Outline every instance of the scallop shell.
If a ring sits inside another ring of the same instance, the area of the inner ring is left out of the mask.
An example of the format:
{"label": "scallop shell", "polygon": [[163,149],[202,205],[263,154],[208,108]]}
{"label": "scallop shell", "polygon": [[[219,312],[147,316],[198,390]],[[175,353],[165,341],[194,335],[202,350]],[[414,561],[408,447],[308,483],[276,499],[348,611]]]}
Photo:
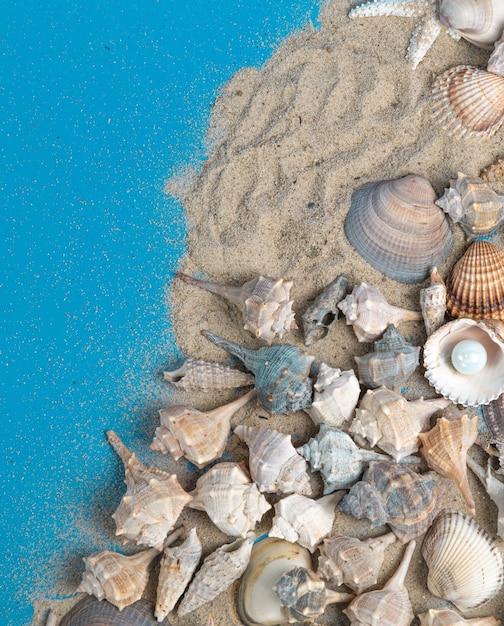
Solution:
{"label": "scallop shell", "polygon": [[476,46],[487,49],[492,49],[494,42],[498,40],[504,29],[504,6],[500,0],[441,0],[439,7],[439,18],[442,24]]}
{"label": "scallop shell", "polygon": [[177,615],[180,617],[193,611],[212,600],[222,593],[243,574],[247,567],[250,557],[255,535],[251,533],[245,538],[240,538],[229,544],[223,545],[206,557],[201,567],[196,573],[187,590],[179,606]]}
{"label": "scallop shell", "polygon": [[436,120],[447,131],[462,136],[466,134],[472,138],[484,140],[493,136],[500,128],[504,120],[504,77],[482,69],[465,65],[460,65],[447,70],[434,80],[431,86],[431,94],[433,105],[433,114]]}
{"label": "scallop shell", "polygon": [[502,587],[504,576],[504,568],[502,556],[497,545],[483,528],[470,516],[460,511],[445,509],[436,517],[423,542],[422,553],[429,569],[427,582],[429,590],[435,595],[451,602],[463,613],[481,606],[497,595]]}
{"label": "scallop shell", "polygon": [[447,310],[452,317],[462,317],[476,319],[497,319],[504,320],[504,253],[489,241],[475,241],[467,249],[464,254],[454,266],[446,279],[447,293]]}
{"label": "scallop shell", "polygon": [[181,545],[173,547],[165,546],[163,557],[160,566],[156,598],[155,615],[158,621],[164,620],[174,607],[186,588],[202,556],[202,546],[195,528],[192,528]]}
{"label": "scallop shell", "polygon": [[246,368],[255,374],[255,387],[258,398],[264,408],[272,413],[284,414],[307,408],[311,405],[312,397],[312,380],[308,377],[314,357],[306,354],[292,344],[279,344],[254,350],[243,347],[215,335],[207,331],[202,331],[203,335],[212,342],[238,358],[243,362]]}
{"label": "scallop shell", "polygon": [[119,611],[114,605],[104,600],[100,601],[93,596],[86,596],[74,605],[66,614],[62,619],[59,626],[132,626],[153,626],[158,624],[153,615],[153,604],[143,598]]}
{"label": "scallop shell", "polygon": [[435,426],[427,432],[418,435],[422,445],[421,451],[426,460],[429,467],[444,476],[453,479],[458,486],[471,514],[475,514],[475,505],[468,481],[466,459],[467,451],[476,440],[478,433],[476,416],[469,417],[466,413],[459,418],[455,419],[438,418]]}
{"label": "scallop shell", "polygon": [[170,454],[176,459],[184,457],[199,468],[203,468],[223,454],[230,432],[231,427],[230,420],[237,411],[256,395],[255,390],[252,390],[229,403],[206,412],[202,412],[188,406],[180,405],[174,405],[159,411],[161,422],[161,426],[156,429],[151,449]]}
{"label": "scallop shell", "polygon": [[94,596],[99,600],[105,599],[115,606],[121,611],[126,607],[140,599],[148,582],[150,565],[154,559],[160,552],[154,547],[129,556],[107,550],[100,551],[84,558],[85,570],[78,591],[82,591]]}
{"label": "scallop shell", "polygon": [[168,381],[177,387],[186,391],[209,391],[235,388],[252,385],[254,384],[254,375],[244,372],[220,363],[212,363],[188,358],[182,366],[176,370],[164,372],[164,379]]}
{"label": "scallop shell", "polygon": [[357,252],[373,267],[388,277],[403,283],[419,283],[429,276],[431,267],[442,263],[454,242],[449,223],[441,210],[435,205],[436,193],[427,179],[419,175],[409,175],[399,179],[373,182],[363,185],[353,193],[350,208],[345,219],[344,228],[347,239]]}
{"label": "scallop shell", "polygon": [[489,459],[486,470],[468,455],[467,464],[483,485],[492,501],[497,505],[497,535],[504,540],[504,483],[500,481],[492,471],[490,459]]}
{"label": "scallop shell", "polygon": [[319,433],[306,444],[297,448],[298,453],[302,455],[310,464],[312,471],[320,471],[324,484],[324,494],[328,494],[340,489],[348,489],[360,478],[367,464],[371,460],[387,459],[388,458],[371,450],[366,450],[358,447],[349,435],[341,430],[331,428],[321,423]]}
{"label": "scallop shell", "polygon": [[419,445],[418,437],[419,433],[430,428],[430,419],[433,414],[449,405],[450,401],[443,398],[428,400],[419,399],[412,401],[408,401],[401,395],[384,387],[374,390],[368,390],[361,401],[348,431],[358,438],[364,438],[372,447],[377,446],[398,461],[409,455],[418,451]]}
{"label": "scallop shell", "polygon": [[446,310],[446,287],[438,272],[436,266],[431,269],[431,282],[429,286],[420,291],[420,304],[425,327],[428,337],[439,328],[444,322]]}
{"label": "scallop shell", "polygon": [[303,495],[311,495],[312,491],[308,469],[308,465],[292,444],[290,435],[284,434],[276,430],[263,428],[256,428],[243,425],[238,425],[233,432],[249,446],[249,467],[251,476],[261,492],[274,493],[290,493],[294,492]]}
{"label": "scallop shell", "polygon": [[429,609],[431,610],[418,615],[420,622],[420,626],[498,626],[501,622],[492,617],[481,617],[465,619],[452,610],[448,609]]}
{"label": "scallop shell", "polygon": [[438,512],[440,497],[448,481],[434,472],[419,474],[402,465],[383,461],[371,461],[361,481],[355,483],[339,504],[339,510],[358,519],[367,519],[373,528],[387,523],[401,542],[405,543],[425,532]]}
{"label": "scallop shell", "polygon": [[416,545],[415,541],[411,541],[406,548],[401,562],[395,573],[381,590],[370,591],[357,596],[343,612],[351,619],[351,626],[409,626],[414,617],[410,600],[404,582],[413,554]]}
{"label": "scallop shell", "polygon": [[293,543],[297,543],[313,552],[321,541],[331,533],[336,513],[336,506],[342,496],[342,492],[335,492],[315,500],[298,494],[292,494],[282,499],[275,504],[275,514],[269,536],[282,538]]}
{"label": "scallop shell", "polygon": [[332,427],[340,426],[352,417],[360,395],[360,387],[359,382],[353,370],[342,371],[338,368],[332,368],[325,364],[321,363],[315,384],[312,405],[305,410],[316,424],[324,423]]}
{"label": "scallop shell", "polygon": [[211,292],[222,296],[235,305],[242,311],[245,321],[244,329],[249,331],[257,338],[261,339],[270,344],[277,335],[281,339],[285,333],[298,328],[295,322],[292,307],[293,302],[290,298],[290,293],[293,283],[287,280],[260,276],[247,282],[241,286],[222,285],[197,279],[179,272],[178,277],[185,282]]}
{"label": "scallop shell", "polygon": [[[504,391],[504,343],[499,337],[501,322],[494,320],[477,320],[460,318],[442,326],[433,334],[429,337],[424,347],[424,356],[425,376],[440,395],[465,406],[475,406],[486,404],[495,399]],[[453,350],[462,340],[473,340],[483,345],[487,353],[487,362],[484,368],[479,372],[471,375],[458,372],[453,366],[451,360]]]}
{"label": "scallop shell", "polygon": [[125,543],[130,541],[162,549],[163,543],[167,534],[174,526],[183,508],[193,498],[181,486],[176,475],[165,472],[154,467],[146,467],[129,450],[113,431],[107,431],[108,440],[125,465],[125,482],[127,486],[127,490],[115,512],[112,516],[116,523],[116,535],[122,535]]}
{"label": "scallop shell", "polygon": [[338,306],[344,314],[348,325],[352,326],[358,341],[363,342],[372,342],[380,338],[389,325],[406,321],[423,319],[421,312],[412,311],[389,305],[382,293],[375,287],[363,282],[359,285],[354,287],[353,292],[340,302]]}
{"label": "scallop shell", "polygon": [[245,537],[249,531],[254,530],[256,524],[271,507],[264,495],[260,493],[255,483],[251,482],[249,474],[240,463],[229,462],[222,462],[214,466],[204,474],[198,478],[195,489],[191,494],[194,498],[189,505],[192,508],[205,511],[215,525],[225,534],[237,537]]}
{"label": "scallop shell", "polygon": [[468,176],[458,171],[456,179],[451,181],[450,186],[436,203],[449,215],[454,222],[459,223],[468,237],[472,239],[488,236],[495,232],[504,220],[504,205],[498,196],[483,179],[475,176]]}
{"label": "scallop shell", "polygon": [[318,575],[327,580],[337,585],[344,584],[354,591],[359,594],[376,584],[381,566],[384,560],[384,554],[387,547],[396,541],[395,533],[391,532],[381,536],[369,538],[362,541],[356,538],[336,535],[325,539],[319,547],[321,555],[318,561]]}
{"label": "scallop shell", "polygon": [[385,386],[393,388],[399,387],[408,380],[419,364],[420,347],[411,345],[393,324],[388,326],[382,338],[374,341],[367,355],[359,356],[353,356],[357,364],[359,382],[367,387],[374,388]]}
{"label": "scallop shell", "polygon": [[326,336],[334,323],[338,318],[339,313],[338,304],[346,295],[348,283],[348,277],[344,274],[340,274],[318,295],[302,316],[304,335],[304,344],[309,347]]}

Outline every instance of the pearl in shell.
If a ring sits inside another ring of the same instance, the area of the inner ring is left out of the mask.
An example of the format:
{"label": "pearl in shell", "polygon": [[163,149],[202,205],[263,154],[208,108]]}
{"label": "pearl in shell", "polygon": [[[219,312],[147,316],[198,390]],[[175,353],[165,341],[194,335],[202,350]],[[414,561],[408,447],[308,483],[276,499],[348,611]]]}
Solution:
{"label": "pearl in shell", "polygon": [[468,339],[461,341],[455,345],[451,354],[451,360],[454,367],[459,373],[469,375],[475,374],[479,372],[485,367],[487,360],[487,352],[483,345],[477,341]]}

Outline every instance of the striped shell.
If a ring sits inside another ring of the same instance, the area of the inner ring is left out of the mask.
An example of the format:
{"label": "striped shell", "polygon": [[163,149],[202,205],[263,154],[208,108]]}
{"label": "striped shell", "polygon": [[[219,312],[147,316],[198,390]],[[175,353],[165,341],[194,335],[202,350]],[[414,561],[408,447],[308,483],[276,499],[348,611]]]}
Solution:
{"label": "striped shell", "polygon": [[447,311],[453,317],[460,317],[476,319],[486,319],[490,318],[504,320],[504,253],[493,244],[487,241],[474,241],[452,269],[446,280],[447,294]]}
{"label": "striped shell", "polygon": [[463,65],[459,65],[448,70],[434,80],[431,87],[431,94],[433,102],[433,113],[435,118],[445,130],[461,136],[466,134],[473,138],[485,140],[492,136],[498,131],[504,120],[504,77],[479,68]]}
{"label": "striped shell", "polygon": [[127,607],[121,611],[105,600],[101,601],[97,600],[94,596],[86,596],[76,603],[62,619],[59,626],[153,626],[159,624],[154,617],[152,604],[146,600],[142,599]]}
{"label": "striped shell", "polygon": [[481,606],[497,595],[501,588],[504,580],[504,568],[502,556],[498,546],[488,534],[472,517],[457,510],[444,509],[436,518],[427,533],[422,546],[422,553],[429,570],[427,582],[429,590],[435,595],[451,602],[463,613]]}
{"label": "striped shell", "polygon": [[186,391],[207,391],[229,389],[252,385],[254,384],[254,375],[244,372],[220,363],[214,363],[188,358],[182,366],[176,370],[164,372],[164,379],[171,383],[177,387]]}
{"label": "striped shell", "polygon": [[491,49],[500,36],[504,28],[504,5],[501,0],[441,0],[439,8],[439,17],[442,24],[476,46],[487,49]]}
{"label": "striped shell", "polygon": [[489,617],[471,618],[465,619],[452,610],[448,609],[429,609],[431,610],[418,615],[420,622],[420,626],[498,626],[501,622],[493,617]]}
{"label": "striped shell", "polygon": [[345,219],[344,228],[347,239],[354,248],[371,266],[392,279],[405,283],[418,283],[428,277],[432,266],[441,264],[451,248],[453,239],[449,223],[441,210],[435,204],[436,194],[428,180],[421,175],[409,175],[399,179],[370,182],[357,189],[352,196],[350,208]]}

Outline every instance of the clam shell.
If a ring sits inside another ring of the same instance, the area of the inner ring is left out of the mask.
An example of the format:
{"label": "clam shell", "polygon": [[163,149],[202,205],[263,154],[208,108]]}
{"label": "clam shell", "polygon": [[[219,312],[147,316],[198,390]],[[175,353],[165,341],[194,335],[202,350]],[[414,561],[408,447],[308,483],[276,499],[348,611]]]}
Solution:
{"label": "clam shell", "polygon": [[431,94],[433,105],[433,115],[436,120],[445,130],[461,136],[466,134],[472,138],[484,140],[493,136],[500,128],[504,120],[504,77],[475,67],[464,65],[460,65],[447,70],[434,80],[431,86]]}
{"label": "clam shell", "polygon": [[249,373],[243,372],[220,363],[214,363],[188,358],[182,366],[176,370],[164,372],[164,379],[168,381],[178,388],[188,391],[201,391],[205,392],[209,391],[235,388],[252,385],[254,384],[254,376]]}
{"label": "clam shell", "polygon": [[463,613],[481,606],[497,595],[502,587],[504,577],[503,560],[499,548],[485,530],[470,516],[460,511],[445,509],[437,516],[425,537],[422,547],[422,554],[429,569],[427,582],[429,590],[435,595],[451,602]]}
{"label": "clam shell", "polygon": [[447,609],[429,609],[431,610],[418,615],[420,622],[420,626],[498,626],[501,622],[492,617],[484,617],[465,619],[453,610]]}
{"label": "clam shell", "polygon": [[447,310],[452,317],[462,317],[476,319],[497,319],[504,320],[504,253],[489,241],[475,241],[467,249],[464,254],[454,266],[446,279],[447,295]]}
{"label": "clam shell", "polygon": [[334,322],[338,319],[339,311],[337,304],[345,297],[348,284],[348,277],[344,274],[340,274],[318,295],[302,316],[304,335],[304,344],[309,347],[326,336],[331,328]]}
{"label": "clam shell", "polygon": [[494,42],[498,40],[504,29],[504,6],[500,0],[441,0],[439,7],[439,18],[442,24],[476,46],[487,49],[492,49]]}
{"label": "clam shell", "polygon": [[[486,404],[495,399],[504,391],[504,343],[494,329],[500,333],[499,327],[502,323],[495,320],[488,321],[461,318],[452,321],[442,326],[428,338],[424,348],[424,356],[425,376],[440,395],[464,406],[475,406]],[[487,362],[485,366],[480,372],[471,375],[459,373],[452,365],[451,358],[453,348],[463,340],[471,340],[476,341],[483,345],[487,353]]]}
{"label": "clam shell", "polygon": [[439,328],[444,322],[446,310],[446,287],[438,272],[436,266],[431,269],[431,282],[429,286],[421,290],[419,298],[422,314],[427,335],[429,336]]}
{"label": "clam shell", "polygon": [[97,600],[94,596],[86,596],[74,605],[61,620],[59,626],[153,626],[158,624],[153,614],[153,605],[145,599],[141,599],[134,603],[126,607],[121,611],[105,600],[101,601]]}
{"label": "clam shell", "polygon": [[443,213],[435,204],[436,194],[428,180],[421,175],[409,175],[399,179],[366,183],[354,192],[344,225],[346,237],[355,250],[373,267],[388,277],[403,283],[414,283],[421,282],[428,277],[432,266],[441,264],[447,255],[452,245],[453,239],[450,227]]}

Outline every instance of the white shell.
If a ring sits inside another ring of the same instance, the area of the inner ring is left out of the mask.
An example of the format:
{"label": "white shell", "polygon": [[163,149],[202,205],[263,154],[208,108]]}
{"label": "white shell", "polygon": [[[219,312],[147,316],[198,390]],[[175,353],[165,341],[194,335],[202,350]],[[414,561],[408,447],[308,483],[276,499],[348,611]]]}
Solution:
{"label": "white shell", "polygon": [[446,310],[446,287],[438,272],[436,266],[431,269],[431,284],[425,288],[420,290],[420,304],[427,335],[429,336],[439,328],[444,322]]}
{"label": "white shell", "polygon": [[342,492],[335,492],[315,500],[298,494],[293,494],[282,499],[275,505],[275,515],[269,536],[282,538],[293,543],[296,542],[313,552],[321,541],[331,533],[335,517],[335,508],[342,496]]}
{"label": "white shell", "polygon": [[314,387],[313,401],[310,407],[305,410],[316,424],[324,423],[332,427],[341,426],[344,422],[352,417],[360,395],[360,386],[353,370],[342,371],[337,368],[332,368],[322,362]]}
{"label": "white shell", "polygon": [[[502,323],[497,320],[476,320],[465,318],[460,318],[445,324],[429,337],[424,347],[424,356],[425,376],[440,395],[465,406],[475,406],[488,403],[498,397],[504,390],[504,343],[499,336],[502,331]],[[479,373],[472,375],[461,374],[453,366],[451,362],[451,355],[454,348],[459,342],[466,339],[471,339],[479,342],[485,347],[488,357],[487,364]]]}
{"label": "white shell", "polygon": [[485,617],[465,619],[452,610],[448,609],[429,609],[431,610],[418,615],[420,622],[420,626],[498,626],[501,622],[492,617]]}
{"label": "white shell", "polygon": [[485,488],[490,497],[496,505],[498,510],[497,525],[497,533],[500,538],[504,540],[504,484],[499,480],[491,469],[491,463],[489,458],[486,470],[469,456],[467,458],[467,464],[472,471],[474,472]]}
{"label": "white shell", "polygon": [[208,391],[235,388],[252,385],[254,384],[254,377],[251,373],[244,372],[220,363],[214,363],[188,358],[181,367],[175,370],[164,372],[164,379],[171,383],[176,387],[188,391]]}
{"label": "white shell", "polygon": [[487,49],[491,49],[495,41],[499,39],[504,29],[504,6],[500,0],[441,0],[439,8],[439,16],[442,24],[476,46]]}
{"label": "white shell", "polygon": [[255,483],[251,482],[249,474],[240,463],[228,462],[222,462],[214,466],[198,479],[195,490],[190,494],[194,497],[189,506],[192,508],[205,511],[215,525],[225,534],[237,537],[245,537],[249,531],[254,530],[256,524],[271,507],[264,495],[260,493]]}
{"label": "white shell", "polygon": [[470,516],[460,511],[445,509],[437,516],[425,537],[422,547],[422,553],[429,569],[427,582],[429,590],[435,595],[451,602],[463,613],[481,606],[497,595],[503,585],[503,560],[499,548],[485,530]]}

